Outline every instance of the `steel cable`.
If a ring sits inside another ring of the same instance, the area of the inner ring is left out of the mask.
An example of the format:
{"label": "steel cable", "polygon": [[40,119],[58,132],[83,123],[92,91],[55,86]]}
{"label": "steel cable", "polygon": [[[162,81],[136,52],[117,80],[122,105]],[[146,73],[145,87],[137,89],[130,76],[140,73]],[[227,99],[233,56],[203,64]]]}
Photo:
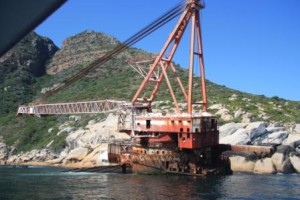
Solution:
{"label": "steel cable", "polygon": [[61,90],[65,88],[77,80],[81,78],[93,70],[102,65],[116,56],[128,48],[147,36],[176,17],[177,16],[182,13],[182,12],[185,7],[185,1],[182,1],[174,7],[145,27],[132,36],[123,43],[117,46],[112,50],[107,53],[98,59],[95,60],[86,67],[81,70],[70,77],[66,79],[57,86],[48,91],[43,95],[35,101],[39,103],[48,97]]}

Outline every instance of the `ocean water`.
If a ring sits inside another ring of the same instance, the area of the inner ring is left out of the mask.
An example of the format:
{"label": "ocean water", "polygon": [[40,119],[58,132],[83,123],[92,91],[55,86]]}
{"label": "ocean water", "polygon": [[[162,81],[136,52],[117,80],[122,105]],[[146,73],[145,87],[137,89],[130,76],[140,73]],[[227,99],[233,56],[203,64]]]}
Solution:
{"label": "ocean water", "polygon": [[198,177],[194,177],[167,175],[149,175],[127,174],[80,173],[74,172],[65,172],[60,168],[38,167],[20,168],[4,167],[0,167],[0,199],[93,199],[189,199],[300,199],[300,174],[257,175],[253,174],[235,174],[228,176]]}

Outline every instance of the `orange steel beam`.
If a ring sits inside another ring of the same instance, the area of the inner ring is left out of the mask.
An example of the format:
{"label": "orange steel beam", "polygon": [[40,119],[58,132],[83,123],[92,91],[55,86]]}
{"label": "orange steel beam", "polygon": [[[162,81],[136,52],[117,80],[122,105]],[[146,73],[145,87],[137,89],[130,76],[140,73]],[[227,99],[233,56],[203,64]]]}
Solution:
{"label": "orange steel beam", "polygon": [[184,96],[187,102],[187,94],[183,85],[179,77],[178,76],[177,71],[172,62],[171,61],[170,65],[174,73],[176,79],[179,85]]}
{"label": "orange steel beam", "polygon": [[197,30],[198,48],[200,60],[200,70],[202,93],[202,102],[203,110],[206,111],[207,109],[207,104],[206,87],[205,77],[204,62],[203,52],[202,41],[201,28],[199,14],[200,13],[196,12],[196,26]]}
{"label": "orange steel beam", "polygon": [[[176,101],[176,97],[173,90],[169,80],[168,76],[166,72],[166,68],[168,67],[164,67],[164,65],[161,61],[160,63],[162,68],[162,72],[166,80],[167,84],[169,88],[169,90],[173,99],[174,103],[175,104],[177,113],[180,113],[180,111],[177,100]],[[169,65],[169,63],[166,64]]]}
{"label": "orange steel beam", "polygon": [[[158,56],[157,57],[153,64],[144,80],[133,98],[132,101],[133,105],[136,102],[142,91],[145,87],[149,80],[153,72],[157,66],[160,61],[167,50],[169,46],[174,39],[177,34],[178,36],[178,33],[180,29],[182,24],[181,23],[185,18],[186,16],[190,11],[187,9],[186,9],[180,19],[174,30],[168,39],[162,50]],[[180,41],[181,36],[181,34],[179,39]],[[184,24],[182,25],[186,26],[186,24]]]}
{"label": "orange steel beam", "polygon": [[195,36],[195,14],[192,15],[191,30],[191,35],[190,48],[190,52],[189,69],[189,74],[188,91],[188,98],[187,103],[188,109],[187,111],[190,115],[192,112],[192,103],[193,85],[193,77],[194,59],[194,46],[195,40],[194,42]]}
{"label": "orange steel beam", "polygon": [[[140,102],[140,101],[148,103],[148,107],[150,108],[152,102],[156,96],[162,82],[162,79],[165,78],[168,85],[169,89],[177,110],[179,113],[179,109],[177,101],[171,85],[167,75],[167,70],[170,65],[174,73],[176,79],[187,102],[187,112],[191,114],[193,111],[193,81],[194,59],[195,54],[199,56],[200,64],[200,69],[201,77],[203,110],[207,109],[206,87],[205,84],[204,63],[203,58],[202,40],[199,15],[199,11],[198,10],[204,7],[200,2],[200,0],[187,0],[186,8],[174,29],[170,35],[158,56],[156,58],[148,73],[139,88],[132,100],[133,106],[136,102]],[[183,86],[181,81],[177,74],[176,70],[172,62],[173,57],[178,47],[184,33],[190,21],[191,21],[191,36],[189,58],[189,76],[188,89],[187,93]],[[164,65],[163,61],[166,62],[165,67],[162,66],[163,72],[155,82],[156,84],[153,89],[150,98],[146,99],[141,99],[139,97],[144,89],[151,80],[150,79],[154,71],[158,66],[159,64]],[[197,45],[198,53],[195,52],[195,41],[197,41]],[[166,54],[167,50],[170,53]]]}

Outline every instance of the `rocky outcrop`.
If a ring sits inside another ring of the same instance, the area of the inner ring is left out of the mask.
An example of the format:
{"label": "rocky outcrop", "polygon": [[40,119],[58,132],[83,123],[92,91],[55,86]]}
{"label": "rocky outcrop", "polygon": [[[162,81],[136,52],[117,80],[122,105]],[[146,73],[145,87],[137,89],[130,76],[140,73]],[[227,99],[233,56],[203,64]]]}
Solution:
{"label": "rocky outcrop", "polygon": [[300,173],[300,156],[293,155],[290,157],[290,161],[296,172]]}
{"label": "rocky outcrop", "polygon": [[67,126],[69,131],[70,130],[71,130],[68,134],[66,141],[70,149],[74,149],[79,147],[83,147],[87,146],[91,147],[109,141],[128,140],[131,138],[127,134],[118,132],[117,129],[118,129],[117,124],[118,126],[118,116],[111,114],[109,114],[107,118],[103,121],[97,122],[95,120],[91,120],[86,127],[78,129],[79,130],[73,130],[68,125],[67,125],[60,130],[65,130]]}
{"label": "rocky outcrop", "polygon": [[285,131],[275,131],[277,132],[272,132],[272,133],[267,135],[267,137],[263,140],[262,141],[263,144],[282,144],[285,138],[286,139],[288,137],[288,133]]}
{"label": "rocky outcrop", "polygon": [[8,152],[7,145],[5,143],[1,143],[0,141],[0,165],[4,165],[5,164],[8,157]]}
{"label": "rocky outcrop", "polygon": [[276,170],[272,161],[271,158],[263,158],[265,159],[258,160],[255,164],[254,170],[253,171],[254,173],[258,173],[271,174],[276,173]]}
{"label": "rocky outcrop", "polygon": [[222,144],[242,145],[247,145],[245,144],[251,143],[251,139],[246,130],[247,129],[242,128],[235,130],[233,134],[225,136],[225,137],[220,138],[219,143]]}
{"label": "rocky outcrop", "polygon": [[107,35],[103,33],[99,33],[92,31],[88,30],[71,37],[63,41],[62,47],[54,56],[51,62],[47,66],[47,73],[52,75],[57,73],[63,70],[80,65],[85,65],[90,62],[97,58],[101,57],[103,55],[109,50],[120,43],[117,39],[111,36]]}
{"label": "rocky outcrop", "polygon": [[246,125],[239,123],[228,123],[224,125],[220,127],[219,126],[220,138],[226,137],[224,136],[228,136],[234,133],[239,129],[244,127]]}
{"label": "rocky outcrop", "polygon": [[15,155],[10,156],[8,159],[6,164],[11,165],[30,165],[36,163],[44,163],[49,160],[53,160],[53,159],[57,158],[57,155],[52,152],[48,149],[44,149],[38,150],[35,149],[29,152],[23,153],[22,153]]}
{"label": "rocky outcrop", "polygon": [[264,122],[252,122],[247,125],[246,130],[247,131],[250,138],[253,139],[258,137],[265,133],[266,129],[265,124]]}
{"label": "rocky outcrop", "polygon": [[290,173],[299,172],[300,162],[300,154],[296,153],[293,147],[285,145],[279,145],[274,153],[264,153],[258,154],[253,152],[252,154],[249,152],[231,152],[231,151],[222,153],[224,156],[229,157],[231,166],[231,170],[235,172],[242,172],[265,173]]}
{"label": "rocky outcrop", "polygon": [[[21,69],[29,71],[35,76],[40,76],[45,74],[46,70],[45,64],[54,54],[58,49],[50,39],[45,37],[40,36],[33,32],[32,32],[23,39],[12,49],[10,51],[0,58],[0,68],[6,68],[10,66],[14,66],[15,70],[17,69]],[[11,72],[11,68],[6,70]]]}
{"label": "rocky outcrop", "polygon": [[294,148],[293,148],[290,146],[280,145],[282,146],[278,146],[276,151],[272,156],[271,158],[277,172],[284,173],[290,173],[294,172],[294,169],[290,161],[290,157],[291,153],[295,151]]}
{"label": "rocky outcrop", "polygon": [[80,147],[75,149],[74,149],[69,152],[68,156],[64,159],[64,163],[66,164],[71,163],[76,163],[81,161],[90,153],[91,149],[89,148]]}
{"label": "rocky outcrop", "polygon": [[296,133],[300,134],[300,124],[295,124],[294,133]]}
{"label": "rocky outcrop", "polygon": [[220,140],[219,140],[221,144],[230,144],[234,145],[239,144],[245,144],[268,145],[272,145],[270,144],[277,145],[284,144],[299,141],[300,141],[300,137],[297,133],[293,136],[286,131],[284,127],[278,126],[280,127],[268,126],[266,127],[266,122],[252,122],[250,123],[229,123],[224,125],[219,128],[220,134]]}

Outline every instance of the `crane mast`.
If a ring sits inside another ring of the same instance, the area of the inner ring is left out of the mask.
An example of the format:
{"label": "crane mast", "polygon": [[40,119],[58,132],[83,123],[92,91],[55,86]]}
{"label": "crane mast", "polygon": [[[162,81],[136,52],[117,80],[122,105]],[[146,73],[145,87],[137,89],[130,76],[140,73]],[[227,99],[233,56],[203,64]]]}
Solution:
{"label": "crane mast", "polygon": [[[133,118],[130,130],[122,130],[133,135],[140,144],[145,147],[158,145],[163,146],[174,146],[180,149],[199,149],[213,146],[218,144],[219,136],[219,132],[217,129],[217,121],[214,116],[207,112],[207,103],[205,79],[203,54],[201,30],[200,22],[199,11],[204,8],[204,4],[199,0],[186,0],[185,9],[174,29],[168,38],[162,49],[154,61],[143,81],[132,100],[133,108],[141,104],[146,106],[139,106],[136,110],[135,118]],[[188,72],[188,85],[186,90],[181,81],[178,75],[175,67],[173,63],[173,58],[188,27],[190,27],[189,67]],[[175,113],[152,113],[151,104],[155,98],[164,79],[166,82],[175,107]],[[200,81],[202,94],[201,110],[197,111],[193,109],[195,102],[193,102],[193,80],[196,56],[198,57],[201,77]],[[186,110],[180,110],[177,98],[170,82],[169,76],[166,71],[170,68],[180,88],[185,100],[187,106]],[[150,96],[146,97],[142,96],[147,90],[150,86],[151,90]],[[161,74],[155,78],[154,74],[157,69],[161,69]],[[146,109],[149,113],[140,112],[138,109]]]}
{"label": "crane mast", "polygon": [[[134,105],[139,102],[147,104],[148,110],[151,110],[151,105],[162,83],[162,80],[165,79],[167,83],[170,93],[176,108],[177,113],[180,113],[178,102],[175,95],[169,79],[167,73],[167,69],[171,68],[175,76],[175,78],[182,92],[187,104],[187,113],[192,114],[193,110],[193,80],[195,60],[195,56],[199,56],[199,62],[201,79],[202,93],[202,110],[205,111],[207,110],[207,102],[206,91],[205,78],[202,41],[201,30],[199,14],[199,10],[204,8],[204,4],[203,4],[198,0],[190,0],[186,2],[186,7],[177,24],[167,40],[165,44],[149,70],[147,75],[140,86],[132,100],[132,104]],[[182,38],[185,31],[188,26],[189,22],[191,28],[190,43],[189,62],[188,91],[185,90],[180,79],[177,75],[176,69],[173,64],[172,60],[180,43]],[[140,97],[146,86],[153,83],[155,84],[154,88],[151,93],[150,97]],[[158,68],[161,68],[162,72],[156,81],[152,79],[154,71]]]}

